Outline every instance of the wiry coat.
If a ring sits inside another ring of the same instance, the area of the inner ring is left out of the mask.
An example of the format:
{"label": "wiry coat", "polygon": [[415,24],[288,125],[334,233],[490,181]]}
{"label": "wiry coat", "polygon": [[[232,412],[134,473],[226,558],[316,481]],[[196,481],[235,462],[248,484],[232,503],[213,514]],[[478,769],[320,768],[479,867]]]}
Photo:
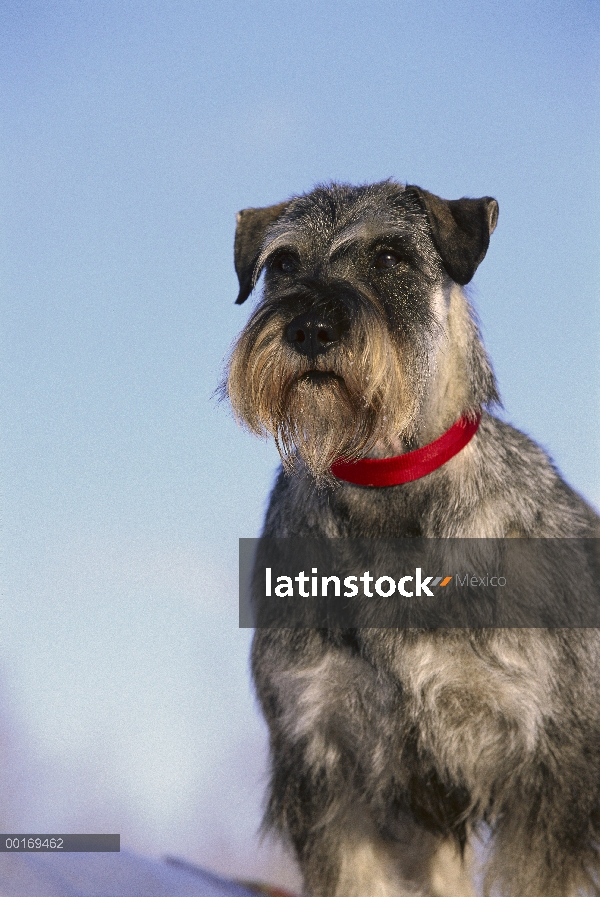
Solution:
{"label": "wiry coat", "polygon": [[[288,469],[277,476],[265,522],[264,537],[396,538],[405,536],[483,538],[565,538],[600,536],[599,517],[561,478],[544,452],[532,440],[490,414],[497,397],[493,375],[462,285],[468,281],[484,255],[497,211],[492,200],[445,202],[421,190],[388,183],[362,188],[333,186],[266,210],[252,210],[241,217],[235,254],[243,302],[263,265],[283,251],[296,253],[291,283],[275,267],[267,271],[265,295],[233,354],[228,390],[237,413],[251,428],[274,433]],[[487,888],[516,897],[566,896],[582,888],[598,894],[600,823],[600,633],[596,630],[413,630],[369,629],[349,631],[264,629],[255,633],[251,662],[258,695],[271,732],[272,775],[266,822],[294,844],[310,897],[390,897],[407,894],[469,895],[472,889],[462,858],[469,840],[485,829],[493,832],[493,852],[487,867]],[[330,456],[389,455],[433,441],[459,417],[484,409],[478,434],[458,455],[426,477],[399,486],[379,489],[331,482],[314,446],[323,445]],[[282,326],[303,308],[330,309],[338,301],[344,321],[340,343],[316,359],[297,359],[281,337]],[[367,351],[381,338],[398,374],[373,387]],[[392,246],[405,267],[386,280],[363,259]],[[355,431],[348,439],[331,413],[318,417],[324,393],[330,408],[341,394]],[[276,398],[260,394],[260,376],[276,357]],[[368,370],[367,409],[352,397],[352,376],[361,381],[356,369]],[[286,414],[287,403],[304,414],[301,439]],[[310,400],[314,408],[318,443],[310,443]],[[367,321],[358,343],[352,332],[355,321]],[[332,382],[312,377],[312,371],[336,374]],[[335,255],[344,242],[352,245],[348,256]],[[387,230],[397,242],[376,242]],[[302,388],[300,403],[288,395]]]}

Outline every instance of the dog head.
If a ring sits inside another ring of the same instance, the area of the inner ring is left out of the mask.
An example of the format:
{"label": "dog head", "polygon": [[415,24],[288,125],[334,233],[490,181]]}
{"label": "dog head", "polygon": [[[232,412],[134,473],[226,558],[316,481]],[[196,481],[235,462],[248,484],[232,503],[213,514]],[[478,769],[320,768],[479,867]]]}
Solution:
{"label": "dog head", "polygon": [[[235,413],[254,433],[273,434],[285,465],[290,466],[297,452],[317,478],[325,477],[334,459],[361,457],[382,441],[402,438],[407,444],[436,424],[431,420],[456,414],[452,404],[461,404],[458,413],[476,413],[484,403],[497,399],[493,375],[460,286],[469,282],[484,256],[497,219],[498,203],[489,197],[447,201],[416,187],[387,182],[361,187],[334,184],[268,208],[239,212],[235,243],[235,264],[240,286],[238,304],[246,300],[264,271],[264,289],[262,298],[232,352],[225,389]],[[457,397],[441,409],[450,387]]]}

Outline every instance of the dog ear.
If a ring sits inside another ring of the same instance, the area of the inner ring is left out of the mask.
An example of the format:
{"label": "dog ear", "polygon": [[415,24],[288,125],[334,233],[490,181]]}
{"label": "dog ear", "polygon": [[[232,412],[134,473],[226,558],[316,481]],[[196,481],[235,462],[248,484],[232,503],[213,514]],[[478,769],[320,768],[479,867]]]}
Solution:
{"label": "dog ear", "polygon": [[237,223],[234,247],[234,262],[240,288],[236,303],[241,304],[246,300],[252,291],[254,270],[267,229],[287,208],[289,201],[263,208],[248,208],[237,213]]}
{"label": "dog ear", "polygon": [[475,199],[464,198],[457,200],[445,200],[418,187],[407,185],[406,189],[416,195],[427,214],[434,244],[450,277],[458,284],[465,285],[470,281],[488,249],[490,235],[495,229],[498,217],[498,202],[490,197]]}

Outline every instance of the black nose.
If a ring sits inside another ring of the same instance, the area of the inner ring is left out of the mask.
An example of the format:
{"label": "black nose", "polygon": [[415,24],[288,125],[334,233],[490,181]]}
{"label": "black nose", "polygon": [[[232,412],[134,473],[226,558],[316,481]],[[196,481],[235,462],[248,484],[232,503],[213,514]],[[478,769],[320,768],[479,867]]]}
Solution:
{"label": "black nose", "polygon": [[315,312],[306,312],[293,319],[287,326],[285,330],[285,338],[299,353],[310,357],[314,357],[325,352],[341,338],[343,328],[341,324],[332,321],[322,314]]}

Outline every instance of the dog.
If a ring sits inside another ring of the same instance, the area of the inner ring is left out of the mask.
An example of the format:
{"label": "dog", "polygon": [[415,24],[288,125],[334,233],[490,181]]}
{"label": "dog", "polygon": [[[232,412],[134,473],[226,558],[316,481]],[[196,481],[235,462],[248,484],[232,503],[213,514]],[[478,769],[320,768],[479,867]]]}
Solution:
{"label": "dog", "polygon": [[[485,255],[499,215],[494,198],[445,200],[421,188],[389,181],[363,186],[329,184],[274,206],[246,209],[238,214],[234,252],[242,304],[264,271],[264,293],[231,352],[223,387],[237,418],[255,434],[273,436],[283,459],[266,514],[263,538],[362,539],[597,539],[600,517],[562,479],[542,448],[492,413],[500,401],[495,378],[465,289]],[[600,891],[600,633],[593,628],[414,629],[374,628],[347,630],[316,628],[262,628],[253,635],[252,668],[257,694],[270,731],[271,775],[265,825],[293,845],[309,897],[400,897],[406,895],[473,895],[473,843],[484,836],[489,844],[483,887],[486,893],[519,897],[555,897]],[[597,604],[597,584],[586,587]]]}

